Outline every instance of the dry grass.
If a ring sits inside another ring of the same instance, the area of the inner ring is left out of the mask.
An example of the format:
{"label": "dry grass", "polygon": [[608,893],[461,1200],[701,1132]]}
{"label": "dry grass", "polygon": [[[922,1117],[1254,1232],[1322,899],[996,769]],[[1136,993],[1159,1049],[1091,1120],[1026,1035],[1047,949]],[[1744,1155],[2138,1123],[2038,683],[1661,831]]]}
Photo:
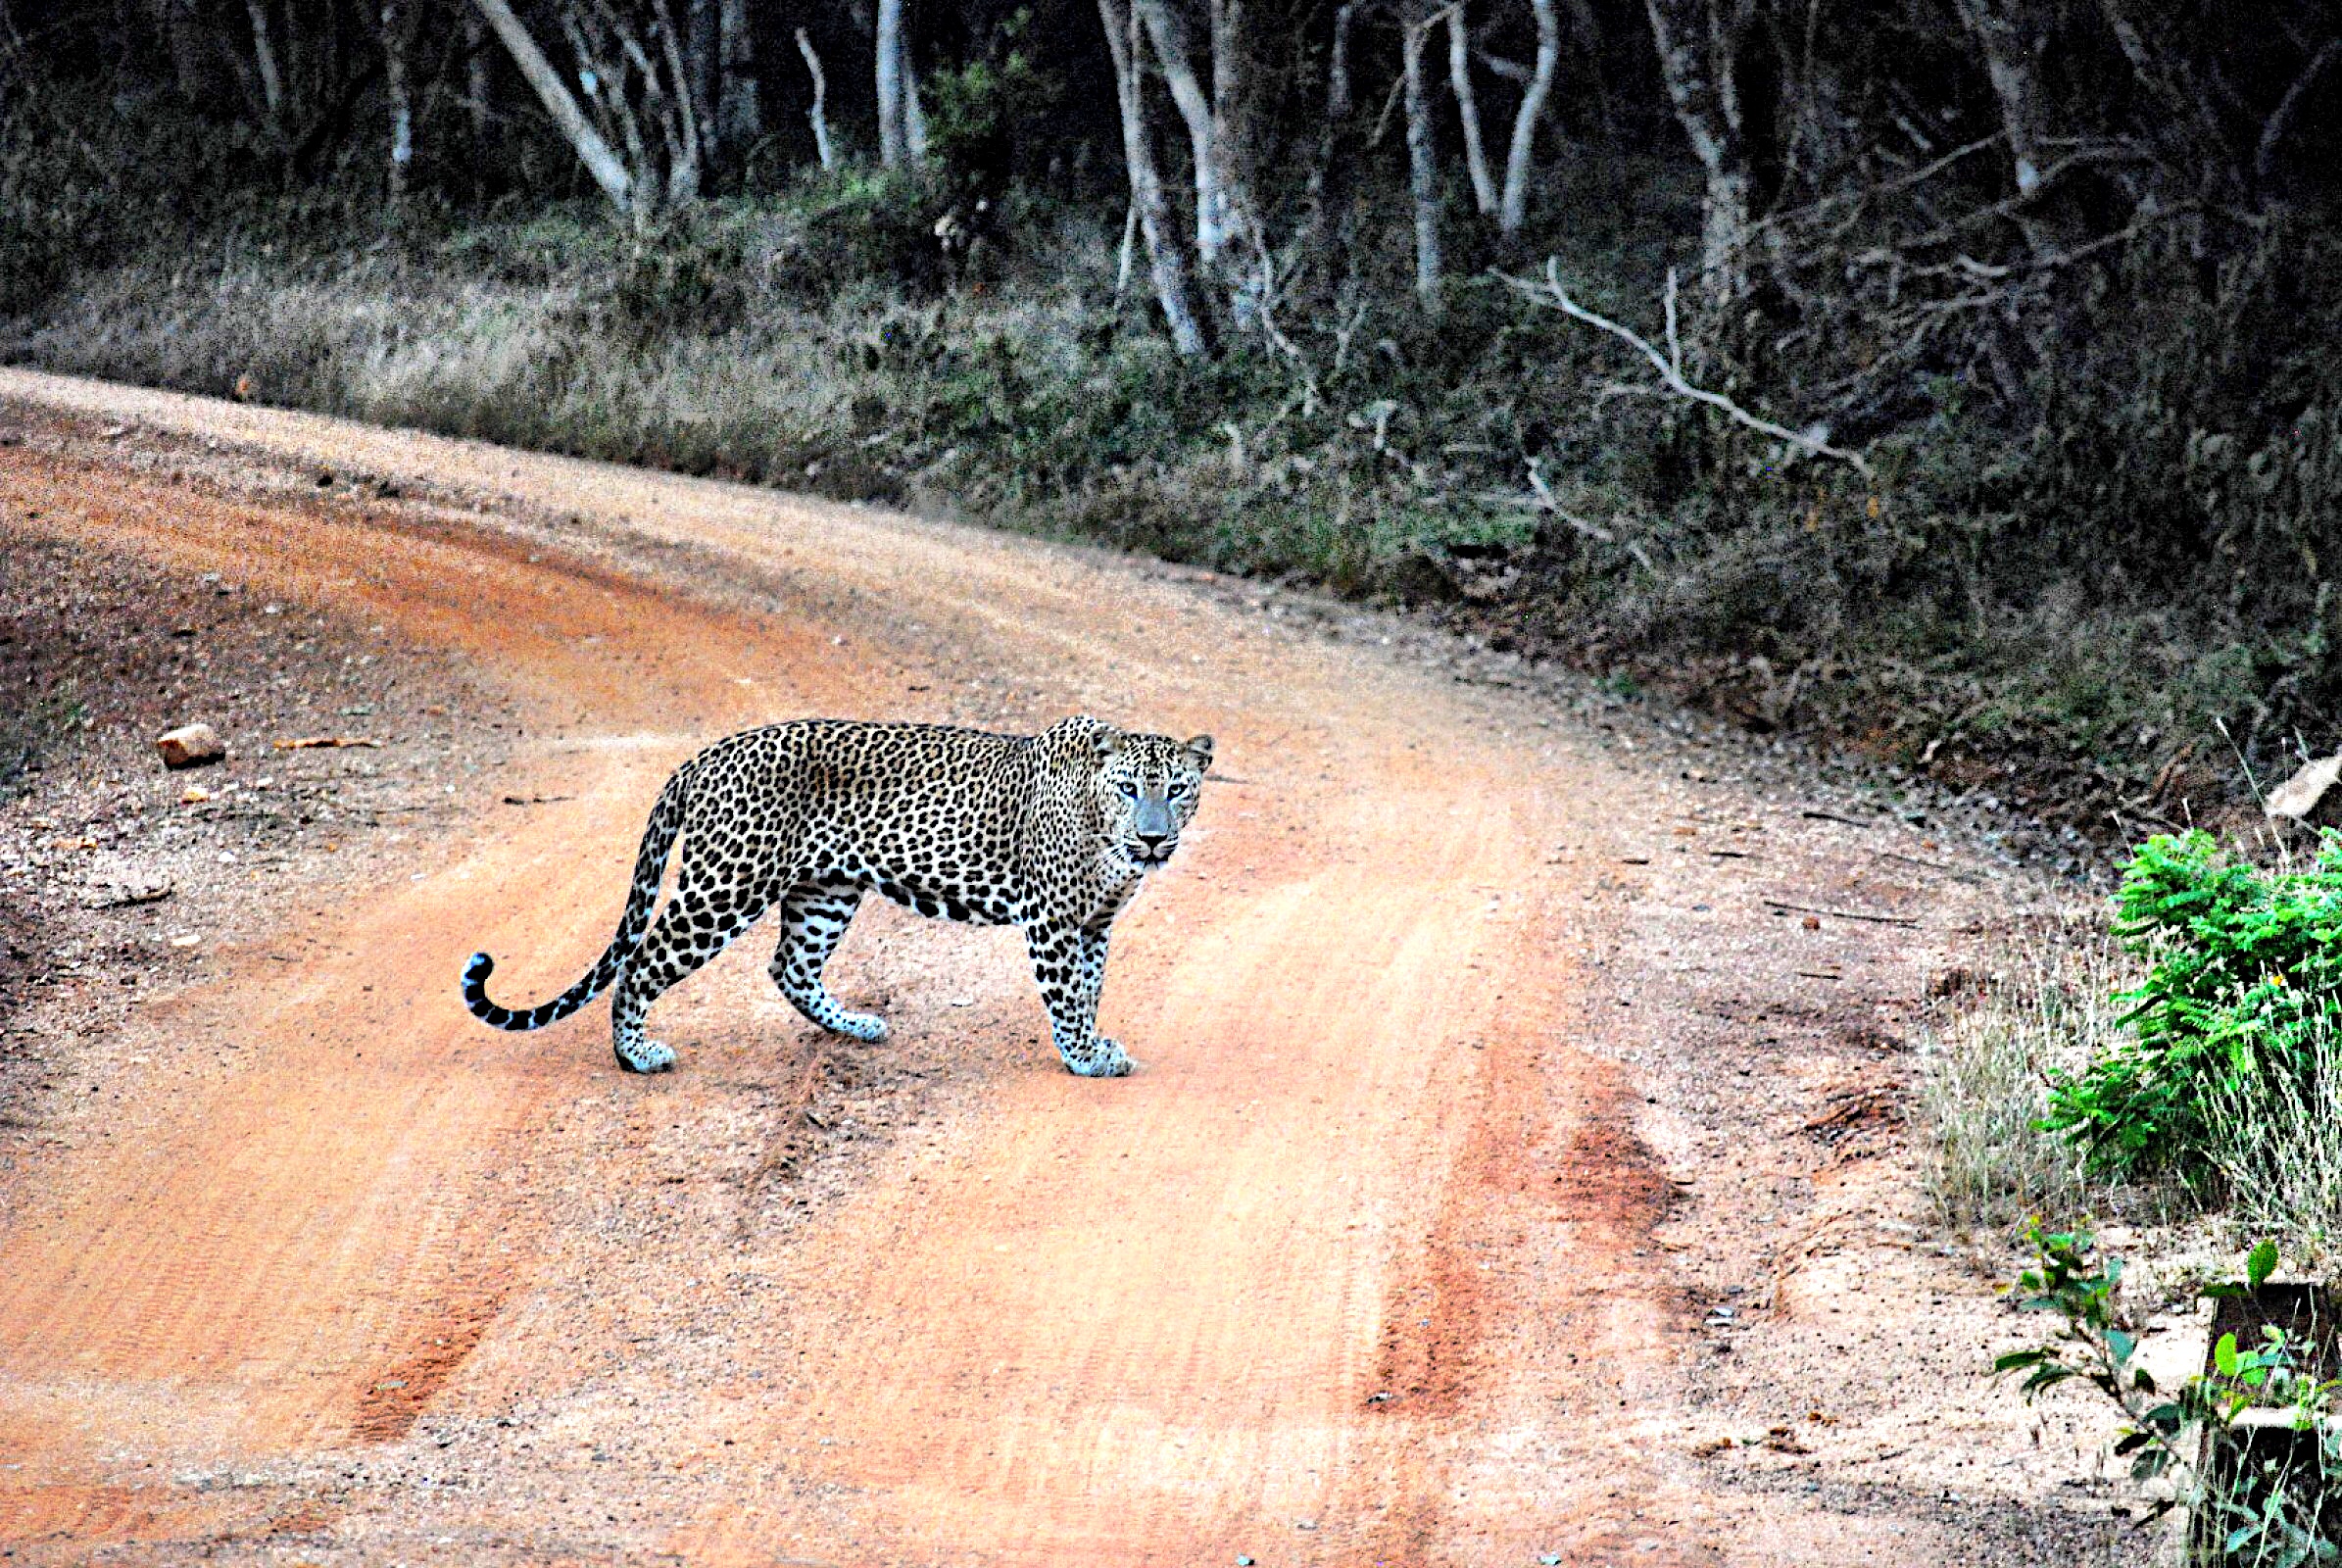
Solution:
{"label": "dry grass", "polygon": [[2229,1220],[2240,1235],[2278,1237],[2291,1260],[2318,1266],[2335,1256],[2342,1240],[2342,1047],[2329,1023],[2311,1032],[2311,1058],[2301,1074],[2262,1072],[2215,1095],[2207,1104],[2214,1159],[2225,1191]]}
{"label": "dry grass", "polygon": [[2037,1125],[2046,1108],[2046,1074],[2052,1067],[2074,1068],[2120,1038],[2120,1009],[2107,999],[2128,979],[2127,959],[2109,932],[2104,911],[2095,905],[2075,905],[2026,922],[2002,940],[1982,992],[1949,1004],[1926,1034],[1922,1051],[1927,1072],[1921,1096],[1922,1120],[1932,1137],[1924,1180],[1944,1221],[1954,1232],[2004,1231],[2036,1214],[2055,1223],[2079,1216],[2092,1199],[2076,1149]]}

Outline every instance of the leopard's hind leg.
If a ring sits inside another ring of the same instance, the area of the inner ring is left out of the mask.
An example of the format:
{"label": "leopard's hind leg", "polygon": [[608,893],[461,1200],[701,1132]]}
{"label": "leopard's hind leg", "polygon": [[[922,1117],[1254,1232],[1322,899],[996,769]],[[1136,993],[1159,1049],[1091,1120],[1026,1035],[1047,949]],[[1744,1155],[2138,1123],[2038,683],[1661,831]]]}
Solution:
{"label": "leopard's hind leg", "polygon": [[620,1066],[631,1072],[652,1073],[671,1069],[676,1058],[670,1047],[644,1039],[644,1020],[651,1004],[671,987],[709,961],[770,907],[771,895],[731,879],[713,884],[695,874],[687,863],[677,890],[621,977],[612,1008],[613,1050]]}
{"label": "leopard's hind leg", "polygon": [[888,1025],[875,1014],[851,1012],[826,991],[821,974],[858,906],[862,889],[851,884],[802,884],[791,889],[781,901],[783,932],[768,969],[777,988],[808,1020],[829,1031],[873,1044],[887,1039]]}

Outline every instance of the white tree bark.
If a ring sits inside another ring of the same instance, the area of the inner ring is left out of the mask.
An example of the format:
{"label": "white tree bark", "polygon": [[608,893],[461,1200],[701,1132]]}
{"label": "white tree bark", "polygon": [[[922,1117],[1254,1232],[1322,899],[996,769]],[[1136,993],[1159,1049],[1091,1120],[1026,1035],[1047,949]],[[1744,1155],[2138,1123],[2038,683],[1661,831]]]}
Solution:
{"label": "white tree bark", "polygon": [[471,126],[472,145],[475,156],[484,150],[488,139],[490,122],[489,79],[486,29],[480,13],[466,6],[461,13],[464,30],[465,59],[465,79],[464,108]]}
{"label": "white tree bark", "polygon": [[1499,209],[1499,230],[1508,237],[1518,235],[1525,224],[1527,192],[1537,125],[1551,88],[1559,58],[1559,30],[1552,0],[1529,0],[1537,23],[1538,40],[1535,66],[1514,120]]}
{"label": "white tree bark", "polygon": [[719,136],[726,146],[745,149],[762,134],[761,106],[755,63],[748,0],[718,0],[719,73],[717,115]]}
{"label": "white tree bark", "polygon": [[1136,15],[1122,10],[1120,0],[1097,0],[1115,73],[1127,170],[1132,191],[1132,205],[1148,255],[1154,291],[1179,355],[1194,358],[1206,353],[1205,339],[1189,299],[1185,267],[1171,231],[1171,216],[1154,161],[1146,122],[1140,71],[1141,43]]}
{"label": "white tree bark", "polygon": [[717,112],[719,41],[715,0],[689,0],[687,11],[686,82],[700,138],[702,162],[712,168],[723,156]]}
{"label": "white tree bark", "polygon": [[903,142],[907,155],[913,162],[924,163],[928,150],[928,124],[920,98],[915,63],[906,46],[903,51],[901,77],[903,100]]}
{"label": "white tree bark", "polygon": [[635,182],[623,162],[584,115],[562,79],[512,10],[509,0],[472,0],[581,161],[600,189],[619,212],[633,214],[638,206]]}
{"label": "white tree bark", "polygon": [[903,163],[905,151],[903,100],[902,0],[878,0],[875,34],[875,77],[881,161],[883,167],[894,169]]}
{"label": "white tree bark", "polygon": [[1744,148],[1734,60],[1750,10],[1744,0],[1646,0],[1663,76],[1675,113],[1705,173],[1701,281],[1709,303],[1720,305],[1737,297],[1745,288],[1744,254],[1751,227],[1751,188]]}
{"label": "white tree bark", "polygon": [[412,34],[412,14],[407,10],[414,0],[382,0],[379,15],[381,39],[385,65],[385,87],[391,119],[386,191],[388,203],[394,210],[403,205],[407,194],[413,157],[414,111],[410,75],[409,45]]}
{"label": "white tree bark", "polygon": [[1349,116],[1353,107],[1353,92],[1348,51],[1350,31],[1357,8],[1357,0],[1346,0],[1336,13],[1328,77],[1327,114],[1330,120],[1343,120]]}
{"label": "white tree bark", "polygon": [[2020,193],[2028,195],[2039,185],[2043,164],[2039,149],[2043,136],[2043,115],[2037,64],[2047,40],[2043,20],[2025,0],[1954,0],[1960,20],[1981,50],[1989,82],[1999,106],[2012,160],[2014,179]]}
{"label": "white tree bark", "polygon": [[262,87],[264,103],[272,132],[280,131],[283,112],[283,87],[274,48],[270,36],[266,0],[246,0],[257,68]]}
{"label": "white tree bark", "polygon": [[797,45],[806,65],[813,83],[813,97],[807,113],[819,164],[825,170],[834,169],[835,161],[825,111],[826,93],[826,78],[818,56],[805,27],[801,26],[794,31]]}
{"label": "white tree bark", "polygon": [[1456,100],[1463,135],[1467,166],[1478,211],[1484,217],[1497,212],[1498,196],[1485,149],[1481,120],[1469,69],[1468,27],[1464,0],[1455,0],[1446,13],[1449,81]]}
{"label": "white tree bark", "polygon": [[653,104],[659,112],[660,128],[668,153],[666,197],[672,205],[685,205],[697,199],[701,186],[705,141],[679,35],[667,0],[655,0],[659,35],[671,90],[662,88],[657,72],[645,63],[644,74],[653,93]]}
{"label": "white tree bark", "polygon": [[1428,42],[1429,23],[1418,21],[1406,25],[1402,45],[1404,108],[1415,235],[1416,293],[1427,309],[1438,310],[1442,268],[1439,228],[1439,193],[1428,86],[1423,57]]}
{"label": "white tree bark", "polygon": [[1151,42],[1167,87],[1189,131],[1195,185],[1195,243],[1199,262],[1207,271],[1219,269],[1230,236],[1227,202],[1215,117],[1194,67],[1184,30],[1164,0],[1132,0]]}

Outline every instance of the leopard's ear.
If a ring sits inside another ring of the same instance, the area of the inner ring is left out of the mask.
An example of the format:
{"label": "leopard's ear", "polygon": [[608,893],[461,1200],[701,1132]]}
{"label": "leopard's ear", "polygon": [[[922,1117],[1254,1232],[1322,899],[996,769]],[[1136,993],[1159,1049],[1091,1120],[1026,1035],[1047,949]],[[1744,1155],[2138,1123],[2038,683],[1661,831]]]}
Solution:
{"label": "leopard's ear", "polygon": [[1118,755],[1127,738],[1123,731],[1113,726],[1100,723],[1094,737],[1097,760],[1101,763],[1109,762]]}
{"label": "leopard's ear", "polygon": [[1193,757],[1199,771],[1208,770],[1212,759],[1214,743],[1210,735],[1198,735],[1186,742],[1186,750]]}

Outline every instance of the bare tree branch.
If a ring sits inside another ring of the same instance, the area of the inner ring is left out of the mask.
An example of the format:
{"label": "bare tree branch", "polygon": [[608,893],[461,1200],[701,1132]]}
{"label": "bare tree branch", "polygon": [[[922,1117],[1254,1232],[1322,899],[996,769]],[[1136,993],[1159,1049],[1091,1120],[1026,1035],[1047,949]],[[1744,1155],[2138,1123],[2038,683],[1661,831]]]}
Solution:
{"label": "bare tree branch", "polygon": [[1540,511],[1557,518],[1587,538],[1622,549],[1646,571],[1656,575],[1657,569],[1650,556],[1639,542],[1630,539],[1623,539],[1616,533],[1563,508],[1537,464],[1533,459],[1527,466],[1527,475]]}
{"label": "bare tree branch", "polygon": [[1821,429],[1799,431],[1751,414],[1725,395],[1693,385],[1683,373],[1675,325],[1676,272],[1669,270],[1666,302],[1670,353],[1663,353],[1632,329],[1583,307],[1570,296],[1560,278],[1558,258],[1548,260],[1544,283],[1508,276],[1503,280],[1538,304],[1549,303],[1570,318],[1621,338],[1648,361],[1659,376],[1658,389],[1718,410],[1738,424],[1790,444],[1807,453],[1844,463],[1868,479],[1876,478],[1872,467],[1861,454],[1830,445]]}
{"label": "bare tree branch", "polygon": [[834,168],[834,157],[825,111],[826,95],[826,80],[819,57],[812,46],[805,27],[800,26],[795,31],[796,42],[813,81],[813,96],[807,112],[819,164],[825,171]]}
{"label": "bare tree branch", "polygon": [[2309,89],[2322,72],[2342,50],[2342,38],[2330,39],[2319,48],[2293,82],[2265,125],[2257,146],[2253,169],[2256,183],[2265,183],[2269,178],[2276,149],[2287,132]]}

